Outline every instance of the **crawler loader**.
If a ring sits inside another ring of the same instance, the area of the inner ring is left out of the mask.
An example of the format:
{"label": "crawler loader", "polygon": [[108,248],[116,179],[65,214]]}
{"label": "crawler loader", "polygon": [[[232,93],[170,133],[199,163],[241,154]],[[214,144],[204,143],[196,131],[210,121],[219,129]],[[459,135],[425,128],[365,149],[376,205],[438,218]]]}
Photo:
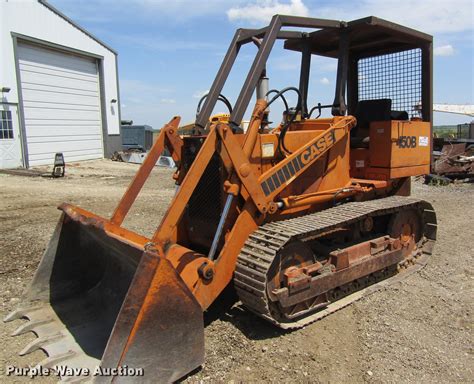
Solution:
{"label": "crawler loader", "polygon": [[[426,34],[372,16],[349,22],[277,15],[263,29],[238,29],[188,135],[178,135],[180,117],[174,117],[164,127],[110,219],[65,203],[58,208],[63,212],[31,284],[19,307],[4,320],[27,319],[13,334],[32,332],[38,336],[19,353],[23,355],[41,349],[48,355],[40,364],[44,367],[67,366],[72,368],[143,369],[145,376],[134,380],[141,382],[172,382],[190,373],[204,363],[204,335],[203,314],[228,286],[235,289],[244,307],[279,328],[294,329],[305,326],[425,266],[436,239],[436,215],[430,203],[410,196],[410,177],[430,172],[432,120],[432,37]],[[151,238],[128,230],[122,224],[163,149],[167,148],[178,166],[174,176],[178,190]],[[266,62],[277,40],[283,40],[283,48],[301,53],[299,84],[289,84],[285,89],[271,89]],[[315,55],[337,60],[334,102],[326,104],[309,98],[310,69],[316,70]],[[235,104],[220,94],[241,47],[246,44],[255,45],[256,55]],[[208,122],[217,102],[222,100],[229,108],[229,119]],[[99,382],[133,381],[134,377],[91,375],[74,379]],[[282,119],[271,115],[277,103],[284,108]],[[240,125],[248,107],[251,114],[246,131]]]}

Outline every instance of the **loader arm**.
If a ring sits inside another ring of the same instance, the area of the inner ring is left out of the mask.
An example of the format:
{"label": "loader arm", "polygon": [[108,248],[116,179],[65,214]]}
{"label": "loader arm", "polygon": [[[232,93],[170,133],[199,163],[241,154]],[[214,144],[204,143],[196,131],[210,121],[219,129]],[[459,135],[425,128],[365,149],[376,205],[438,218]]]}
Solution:
{"label": "loader arm", "polygon": [[[328,151],[342,139],[347,135],[351,128],[355,126],[356,122],[355,118],[351,116],[346,116],[339,119],[326,130],[309,142],[278,163],[272,168],[260,176],[255,175],[249,166],[250,160],[244,151],[246,149],[238,145],[230,128],[224,125],[219,125],[216,129],[232,162],[232,166],[241,183],[245,188],[259,211],[263,213],[268,212],[275,212],[276,207],[273,201],[275,197],[301,174],[310,167]],[[228,189],[236,193],[240,188],[229,184]]]}
{"label": "loader arm", "polygon": [[[153,241],[163,244],[169,244],[176,240],[177,228],[174,220],[177,214],[181,215],[191,195],[190,189],[194,189],[197,184],[196,176],[193,172],[206,166],[203,160],[209,161],[212,156],[211,152],[213,148],[221,148],[220,153],[223,160],[229,157],[234,173],[239,179],[231,178],[223,185],[229,195],[240,194],[245,202],[236,221],[229,229],[227,240],[215,261],[200,259],[203,268],[212,271],[212,279],[203,279],[196,270],[186,274],[184,279],[201,305],[203,309],[207,309],[231,280],[237,258],[236,249],[241,249],[248,236],[264,219],[266,214],[273,214],[279,208],[274,199],[280,192],[345,137],[349,134],[350,129],[356,124],[356,119],[351,116],[335,118],[334,123],[308,143],[302,146],[259,177],[254,172],[249,166],[250,158],[244,153],[245,145],[238,145],[230,127],[224,124],[220,124],[211,131],[199,154],[184,181],[180,191],[171,204],[170,209],[156,233]],[[259,126],[251,124],[243,142],[247,144]],[[260,118],[264,111],[261,104],[256,103],[253,115],[257,122]],[[179,263],[174,249],[169,255],[175,265]],[[277,180],[281,183],[270,191],[268,186],[273,180]],[[285,180],[281,178],[285,171],[289,173],[292,166],[294,173]],[[222,222],[226,222],[225,211],[221,217]],[[263,214],[258,220],[256,212],[259,211]],[[218,141],[222,142],[223,146],[217,145]],[[179,211],[171,211],[179,207]],[[188,177],[192,184],[188,184]],[[248,153],[253,152],[247,148]],[[197,261],[196,266],[200,267]]]}
{"label": "loader arm", "polygon": [[[249,168],[249,160],[244,151],[246,142],[249,147],[249,154],[253,148],[249,143],[256,144],[252,136],[256,135],[267,103],[262,100],[256,104],[249,130],[247,131],[243,148],[238,143],[234,141],[231,127],[226,124],[213,125],[202,146],[186,175],[178,191],[174,197],[163,219],[152,238],[152,242],[163,244],[170,244],[177,241],[177,226],[192,195],[199,181],[203,171],[208,165],[216,150],[220,148],[219,153],[224,162],[230,161],[229,168],[230,179],[223,185],[227,193],[233,195],[244,193],[244,199],[248,196],[241,189],[241,185],[236,184],[233,172],[244,179],[244,183],[236,179],[253,193],[252,199],[261,212],[266,212],[269,200],[264,198],[263,191],[257,182],[257,178]],[[218,142],[224,143],[221,147]]]}
{"label": "loader arm", "polygon": [[179,164],[181,157],[181,150],[183,143],[177,132],[179,125],[180,117],[174,117],[171,121],[162,128],[159,135],[135,176],[131,182],[112,215],[111,222],[119,226],[121,225],[136,198],[162,153],[165,147],[169,150],[172,155],[174,161]]}

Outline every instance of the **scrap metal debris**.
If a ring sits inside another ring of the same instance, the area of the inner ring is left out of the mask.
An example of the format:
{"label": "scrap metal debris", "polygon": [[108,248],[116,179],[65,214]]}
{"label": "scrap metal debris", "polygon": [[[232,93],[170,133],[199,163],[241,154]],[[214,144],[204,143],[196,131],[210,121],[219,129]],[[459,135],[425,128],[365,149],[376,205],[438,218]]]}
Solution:
{"label": "scrap metal debris", "polygon": [[454,181],[459,182],[470,182],[474,181],[474,140],[464,139],[435,139],[434,143],[433,160],[433,173],[426,177],[426,182],[432,184],[440,184],[444,185]]}

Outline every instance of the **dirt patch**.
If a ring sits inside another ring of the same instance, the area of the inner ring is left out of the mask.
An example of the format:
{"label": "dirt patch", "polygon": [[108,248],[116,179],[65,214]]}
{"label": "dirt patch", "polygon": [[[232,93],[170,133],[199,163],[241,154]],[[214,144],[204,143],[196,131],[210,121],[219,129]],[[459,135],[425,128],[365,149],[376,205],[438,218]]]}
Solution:
{"label": "dirt patch", "polygon": [[[472,267],[473,225],[474,210],[473,199],[474,185],[451,185],[444,187],[430,187],[415,182],[413,194],[432,203],[438,214],[439,238],[433,256],[425,269],[314,324],[293,332],[283,332],[244,310],[239,304],[231,305],[232,300],[220,300],[220,308],[213,307],[206,316],[206,364],[186,379],[187,382],[258,382],[262,381],[301,382],[387,382],[392,383],[473,382],[473,290],[474,272]],[[103,161],[85,162],[67,167],[67,177],[60,179],[33,178],[0,174],[3,195],[0,201],[0,249],[1,317],[15,309],[24,290],[30,282],[60,214],[56,207],[64,200],[108,218],[137,169],[136,165]],[[169,169],[156,168],[124,225],[147,236],[153,233],[174,194],[174,186]],[[35,364],[46,357],[41,350],[20,358],[16,353],[35,337],[31,333],[12,338],[8,335],[20,324],[16,322],[1,326],[0,369],[8,365],[24,366]],[[2,376],[1,382],[26,382],[24,378]],[[55,378],[42,378],[35,380],[40,383],[56,382]]]}

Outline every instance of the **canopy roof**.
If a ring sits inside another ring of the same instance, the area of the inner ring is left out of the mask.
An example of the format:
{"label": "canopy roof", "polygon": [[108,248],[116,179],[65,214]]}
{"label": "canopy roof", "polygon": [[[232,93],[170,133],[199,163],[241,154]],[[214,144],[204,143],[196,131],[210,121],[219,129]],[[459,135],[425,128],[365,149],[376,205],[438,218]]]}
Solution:
{"label": "canopy roof", "polygon": [[331,28],[318,30],[309,34],[305,37],[298,39],[289,39],[285,41],[284,46],[287,50],[302,51],[304,45],[309,42],[312,53],[323,56],[338,58],[338,53],[339,43],[342,33],[348,33],[350,42],[349,47],[350,55],[358,57],[364,57],[401,51],[416,48],[432,42],[432,36],[373,16],[368,17],[348,22],[346,28]]}

